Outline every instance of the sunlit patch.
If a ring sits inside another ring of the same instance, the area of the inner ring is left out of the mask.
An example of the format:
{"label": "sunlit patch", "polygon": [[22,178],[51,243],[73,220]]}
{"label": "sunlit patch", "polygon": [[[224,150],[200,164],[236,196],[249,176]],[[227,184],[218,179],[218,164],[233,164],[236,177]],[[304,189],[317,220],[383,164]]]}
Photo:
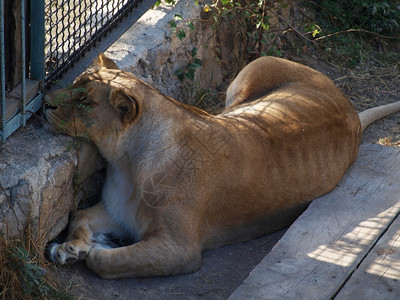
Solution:
{"label": "sunlit patch", "polygon": [[392,232],[392,237],[389,242],[382,245],[377,246],[371,254],[374,258],[367,268],[366,273],[376,275],[380,277],[384,277],[399,280],[400,278],[400,259],[399,261],[400,253],[400,228],[393,234]]}
{"label": "sunlit patch", "polygon": [[[366,221],[362,222],[349,232],[344,234],[340,239],[329,245],[321,245],[312,252],[306,254],[311,258],[328,263],[344,267],[349,267],[358,259],[360,259],[359,255],[364,251],[368,250],[368,245],[372,245],[378,238],[382,231],[394,217],[399,209],[400,204],[398,204],[377,215],[376,217],[371,218]],[[377,264],[381,264],[378,261]]]}

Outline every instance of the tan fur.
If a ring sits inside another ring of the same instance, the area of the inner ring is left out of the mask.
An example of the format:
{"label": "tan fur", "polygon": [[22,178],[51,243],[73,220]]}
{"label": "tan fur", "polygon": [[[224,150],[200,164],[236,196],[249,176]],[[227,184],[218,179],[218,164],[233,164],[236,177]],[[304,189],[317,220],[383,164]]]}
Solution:
{"label": "tan fur", "polygon": [[[117,69],[113,62],[102,54],[95,63],[94,71],[77,78],[72,89],[57,91],[46,96],[47,102],[53,102],[63,94],[68,95],[67,104],[47,109],[46,116],[56,128],[60,120],[74,119],[75,129],[71,127],[66,133],[91,137],[108,162],[107,176],[101,203],[76,213],[69,226],[69,234],[65,243],[53,246],[51,252],[52,259],[61,263],[85,259],[89,268],[104,278],[117,278],[129,276],[154,276],[193,272],[200,267],[202,250],[250,239],[288,226],[307,206],[309,202],[333,189],[357,155],[362,131],[359,116],[346,97],[326,76],[305,66],[282,59],[269,57],[261,58],[245,67],[228,88],[226,110],[219,115],[213,116],[167,97],[130,74]],[[104,231],[120,238],[134,238],[136,242],[127,247],[111,248],[104,245]],[[89,110],[77,107],[83,101]]]}

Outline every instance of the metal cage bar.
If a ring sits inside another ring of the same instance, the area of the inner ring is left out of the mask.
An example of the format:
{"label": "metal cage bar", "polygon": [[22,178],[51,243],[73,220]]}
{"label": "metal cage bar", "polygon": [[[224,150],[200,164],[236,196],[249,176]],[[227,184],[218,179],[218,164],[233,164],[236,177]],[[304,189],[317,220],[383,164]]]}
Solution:
{"label": "metal cage bar", "polygon": [[105,33],[111,29],[122,16],[138,6],[142,0],[86,0],[82,1],[64,0],[46,0],[45,7],[45,35],[46,39],[45,48],[45,59],[46,71],[44,83],[46,85],[50,84],[60,77],[63,72],[74,64],[77,59],[82,56],[85,51],[95,45],[96,42],[103,37]]}
{"label": "metal cage bar", "polygon": [[26,102],[26,70],[25,66],[26,62],[25,49],[25,0],[20,0],[20,10],[21,32],[21,91],[20,108],[21,114],[20,119],[21,117],[20,125],[25,127],[26,123],[26,106],[25,108]]}
{"label": "metal cage bar", "polygon": [[4,133],[6,122],[6,118],[5,114],[6,108],[6,98],[5,91],[6,87],[5,78],[5,58],[4,35],[4,1],[0,0],[0,81],[1,107],[1,132],[0,130],[1,138],[1,142],[5,142],[6,137]]}
{"label": "metal cage bar", "polygon": [[30,41],[30,47],[31,45],[30,54],[31,59],[30,78],[40,81],[44,80],[45,74],[44,54],[45,36],[44,32],[45,26],[45,9],[44,11],[45,4],[44,0],[31,0],[30,5],[31,24]]}

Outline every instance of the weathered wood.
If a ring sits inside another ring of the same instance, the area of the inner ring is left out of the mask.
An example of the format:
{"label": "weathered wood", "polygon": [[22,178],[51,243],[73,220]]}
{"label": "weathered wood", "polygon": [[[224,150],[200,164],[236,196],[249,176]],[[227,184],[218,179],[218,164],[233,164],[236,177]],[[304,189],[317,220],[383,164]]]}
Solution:
{"label": "weathered wood", "polygon": [[362,145],[358,158],[339,184],[332,192],[313,201],[305,212],[300,216],[274,248],[252,272],[244,282],[232,295],[230,299],[328,299],[336,294],[341,289],[342,285],[357,267],[379,237],[400,210],[400,149],[375,145]]}
{"label": "weathered wood", "polygon": [[6,73],[6,82],[7,90],[11,90],[15,87],[20,83],[22,75],[21,70],[21,55],[22,51],[21,46],[21,28],[20,5],[20,1],[5,1],[5,51]]}
{"label": "weathered wood", "polygon": [[397,217],[395,221],[362,263],[355,273],[354,273],[335,299],[375,299],[396,300],[400,299],[400,217]]}
{"label": "weathered wood", "polygon": [[[21,84],[20,84],[9,93],[6,96],[6,121],[10,120],[13,116],[19,112],[20,110],[21,104],[20,106],[21,97],[22,93]],[[28,103],[30,101],[29,100],[33,98],[37,95],[39,86],[39,82],[34,80],[26,79],[26,91],[25,98]],[[0,107],[0,116],[2,112],[1,108]],[[0,124],[0,128],[1,130],[1,126]]]}

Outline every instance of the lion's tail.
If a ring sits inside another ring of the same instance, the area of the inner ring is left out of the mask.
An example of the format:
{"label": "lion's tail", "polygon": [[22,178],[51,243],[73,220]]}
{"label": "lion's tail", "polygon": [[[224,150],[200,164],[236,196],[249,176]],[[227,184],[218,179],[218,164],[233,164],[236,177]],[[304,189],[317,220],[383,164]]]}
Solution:
{"label": "lion's tail", "polygon": [[400,101],[397,102],[388,104],[368,109],[359,113],[359,117],[361,122],[362,131],[372,123],[384,117],[397,112],[400,111]]}

